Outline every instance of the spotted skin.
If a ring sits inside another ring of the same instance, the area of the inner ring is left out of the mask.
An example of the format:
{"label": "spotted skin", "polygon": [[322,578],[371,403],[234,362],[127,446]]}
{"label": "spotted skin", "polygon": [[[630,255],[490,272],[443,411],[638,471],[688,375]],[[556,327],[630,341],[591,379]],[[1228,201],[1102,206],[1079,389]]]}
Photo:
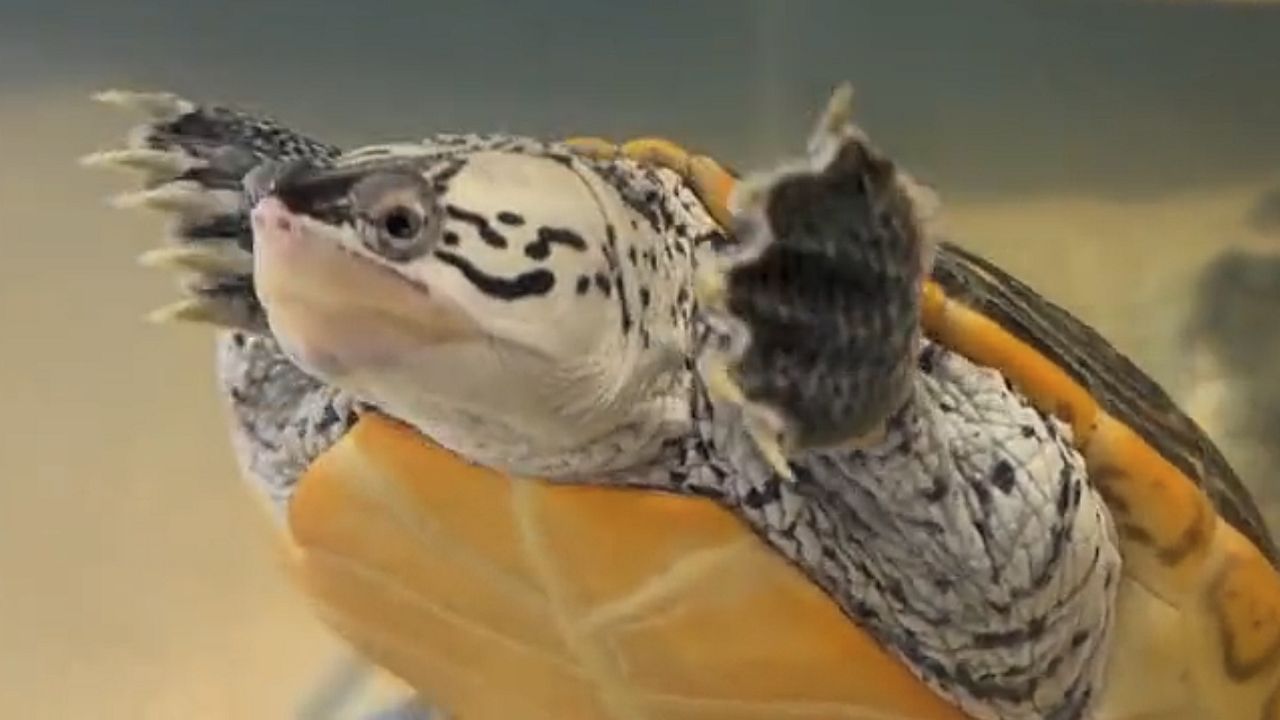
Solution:
{"label": "spotted skin", "polygon": [[[335,157],[327,148],[306,159],[303,206],[317,218],[343,218],[346,187],[373,171],[410,165],[441,194],[456,193],[494,168],[561,166],[596,199],[600,223],[566,225],[537,219],[538,203],[462,203],[446,222],[433,255],[497,308],[557,299],[611,309],[611,326],[625,346],[653,352],[681,347],[663,392],[688,414],[646,462],[606,472],[599,446],[564,456],[536,482],[496,474],[496,481],[568,498],[576,491],[606,491],[627,499],[644,488],[694,504],[700,516],[684,533],[678,521],[627,527],[574,503],[553,529],[588,520],[608,524],[615,557],[651,558],[662,539],[680,541],[727,520],[755,531],[734,535],[790,562],[751,570],[749,578],[777,580],[778,592],[743,605],[751,623],[767,628],[769,618],[804,618],[809,611],[785,593],[817,588],[836,611],[828,633],[812,636],[803,649],[821,655],[850,634],[875,639],[847,661],[789,665],[747,679],[695,663],[657,686],[666,697],[685,691],[706,714],[687,717],[781,716],[777,704],[811,679],[858,692],[846,717],[954,718],[956,705],[973,717],[1106,717],[1136,720],[1138,712],[1112,714],[1100,675],[1111,665],[1141,669],[1149,658],[1129,648],[1124,583],[1161,574],[1127,564],[1121,575],[1117,541],[1127,554],[1138,526],[1186,566],[1204,541],[1164,544],[1173,525],[1115,516],[1116,491],[1139,485],[1126,475],[1107,487],[1088,475],[1096,454],[1081,454],[1076,434],[1030,386],[1025,396],[967,347],[937,336],[927,288],[921,304],[926,335],[916,350],[893,353],[909,367],[902,406],[883,417],[883,434],[857,447],[789,447],[781,469],[742,418],[750,406],[716,393],[699,371],[696,354],[722,332],[702,306],[709,296],[692,277],[740,248],[713,218],[734,218],[721,200],[733,185],[718,164],[686,154],[676,169],[661,166],[681,157],[670,144],[641,143],[645,161],[520,138],[442,135],[421,143],[373,147]],[[237,346],[234,335],[224,343],[224,378],[244,428],[239,449],[250,475],[272,488],[299,544],[300,561],[332,568],[309,587],[333,625],[432,698],[466,708],[463,690],[447,690],[446,675],[471,668],[516,697],[541,698],[530,712],[558,707],[528,683],[545,669],[532,662],[492,664],[466,644],[450,646],[445,631],[429,631],[433,607],[478,608],[512,600],[501,582],[457,606],[443,596],[466,569],[419,568],[407,584],[377,583],[354,595],[352,579],[365,576],[392,546],[369,542],[381,529],[407,528],[412,538],[485,515],[443,496],[432,503],[393,492],[400,502],[371,508],[360,495],[388,482],[407,482],[410,495],[425,471],[462,479],[462,469],[432,465],[449,457],[382,424],[382,397],[354,399],[311,377],[293,393],[279,393],[277,377],[236,356],[249,348],[269,359],[276,348],[268,342]],[[1178,606],[1177,621],[1211,619],[1185,658],[1223,657],[1233,676],[1222,707],[1271,708],[1271,643],[1238,634],[1268,617],[1259,592],[1275,571],[1242,536],[1220,522],[1211,529],[1213,551],[1234,550],[1215,566],[1210,613]],[[602,659],[567,625],[558,632],[589,681],[584,702],[605,704],[572,717],[646,717],[636,678],[599,675]],[[214,239],[245,247],[242,198],[234,201],[200,232],[181,232],[199,212],[180,213],[180,243]],[[683,647],[702,654],[729,638],[704,622],[649,639],[668,663]],[[495,553],[521,553],[538,568],[548,563],[545,528],[515,541],[489,529],[470,539]],[[223,202],[250,168],[238,162],[212,166],[202,207]],[[425,652],[438,643],[456,649],[443,666],[413,650],[378,653],[388,638],[412,629]],[[228,111],[186,107],[182,112],[229,118],[228,157],[260,121]],[[543,292],[510,293],[498,286],[542,268],[554,279]],[[1164,476],[1128,499],[1132,508],[1161,507],[1172,481]],[[364,530],[332,549],[313,544],[305,533],[349,530],[358,519]],[[784,637],[759,634],[736,657],[773,657]],[[574,568],[558,581],[579,594],[595,575]],[[272,422],[255,423],[256,413],[284,402],[298,405]],[[891,214],[894,222],[917,231],[913,200]],[[551,230],[573,232],[588,248],[544,239]],[[574,535],[556,557],[601,543]],[[756,686],[767,691],[759,707],[736,699]],[[770,245],[796,237],[772,222]],[[829,705],[805,709],[794,717],[833,716]],[[502,635],[537,627],[481,624]],[[188,153],[180,133],[159,147]],[[727,678],[743,680],[707,696],[709,685]],[[280,148],[308,147],[309,140],[275,140]],[[1124,445],[1104,434],[1092,439],[1101,448]],[[836,148],[865,147],[861,138],[845,137]],[[264,366],[291,367],[290,357],[278,355]],[[766,182],[757,198],[767,200],[779,184]],[[243,297],[252,279],[232,274]],[[482,707],[470,717],[510,717]],[[365,408],[363,419],[329,410]],[[389,472],[367,464],[406,463]],[[330,564],[334,552],[349,553],[344,563]],[[571,260],[590,256],[593,268]],[[1117,452],[1122,471],[1130,455]]]}

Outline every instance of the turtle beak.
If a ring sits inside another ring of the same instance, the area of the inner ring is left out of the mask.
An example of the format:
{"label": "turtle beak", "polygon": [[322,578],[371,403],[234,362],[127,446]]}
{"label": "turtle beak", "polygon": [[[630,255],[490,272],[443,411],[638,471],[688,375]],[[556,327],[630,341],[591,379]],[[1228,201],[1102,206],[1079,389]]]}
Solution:
{"label": "turtle beak", "polygon": [[292,359],[313,373],[334,381],[367,372],[381,372],[413,363],[418,356],[441,344],[473,339],[478,331],[468,316],[450,302],[374,259],[352,250],[354,229],[349,223],[333,223],[328,217],[345,205],[343,189],[355,174],[291,170],[278,179],[272,191],[256,204],[252,212],[255,290],[265,309],[271,329]]}

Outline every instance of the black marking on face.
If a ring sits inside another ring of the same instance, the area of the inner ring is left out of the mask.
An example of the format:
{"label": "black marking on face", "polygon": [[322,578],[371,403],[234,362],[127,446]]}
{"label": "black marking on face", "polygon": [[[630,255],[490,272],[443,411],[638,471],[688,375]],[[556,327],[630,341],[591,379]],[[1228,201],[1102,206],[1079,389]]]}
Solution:
{"label": "black marking on face", "polygon": [[612,287],[608,276],[601,272],[597,272],[594,277],[595,284],[605,297],[610,297]]}
{"label": "black marking on face", "polygon": [[451,204],[446,206],[445,211],[450,218],[472,225],[485,243],[495,248],[503,249],[508,246],[508,239],[493,228],[487,219],[480,215]]}
{"label": "black marking on face", "polygon": [[538,260],[543,260],[550,256],[551,244],[562,245],[580,251],[587,251],[587,243],[581,236],[571,230],[544,226],[539,228],[537,234],[537,239],[527,244],[524,249],[525,255],[531,259]]}
{"label": "black marking on face", "polygon": [[639,293],[640,303],[642,308],[647,309],[651,302],[651,295],[650,290],[646,287],[641,287]]}
{"label": "black marking on face", "polygon": [[515,227],[524,226],[525,220],[520,214],[510,211],[501,211],[497,213],[496,218],[500,223]]}
{"label": "black marking on face", "polygon": [[442,240],[443,244],[450,247],[457,246],[460,241],[460,239],[456,232],[450,231],[443,232]]}
{"label": "black marking on face", "polygon": [[584,295],[589,292],[591,285],[591,277],[584,275],[578,277],[575,290],[578,295]]}
{"label": "black marking on face", "polygon": [[447,251],[439,250],[434,253],[436,257],[460,270],[466,279],[483,293],[491,297],[503,300],[518,300],[526,297],[547,295],[555,285],[555,275],[551,272],[541,268],[522,273],[514,278],[505,278],[489,275],[477,268],[462,256]]}

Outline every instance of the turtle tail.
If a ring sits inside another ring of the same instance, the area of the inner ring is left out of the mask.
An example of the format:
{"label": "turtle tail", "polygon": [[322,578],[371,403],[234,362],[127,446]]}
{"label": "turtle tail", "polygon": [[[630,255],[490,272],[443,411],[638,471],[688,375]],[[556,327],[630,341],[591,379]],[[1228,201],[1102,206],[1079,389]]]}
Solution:
{"label": "turtle tail", "polygon": [[95,95],[97,101],[145,113],[148,119],[129,133],[124,147],[88,155],[81,161],[88,166],[120,168],[140,174],[142,189],[117,196],[112,201],[117,207],[153,209],[164,213],[169,219],[166,243],[139,256],[142,264],[179,272],[183,299],[151,313],[155,321],[181,320],[201,322],[258,333],[266,332],[265,316],[253,288],[252,237],[248,215],[252,202],[250,172],[267,164],[301,158],[323,163],[339,155],[339,149],[298,134],[269,119],[222,107],[197,104],[171,94],[109,91]]}
{"label": "turtle tail", "polygon": [[707,353],[712,392],[744,408],[749,428],[768,457],[784,474],[788,450],[841,446],[878,437],[890,415],[903,405],[914,386],[915,365],[920,343],[921,288],[932,260],[926,225],[934,203],[931,193],[911,180],[874,148],[850,121],[851,89],[846,85],[835,93],[809,144],[808,158],[767,175],[748,179],[736,189],[731,202],[733,241],[718,250],[716,261],[700,272],[699,293],[710,326],[720,328],[722,352]]}

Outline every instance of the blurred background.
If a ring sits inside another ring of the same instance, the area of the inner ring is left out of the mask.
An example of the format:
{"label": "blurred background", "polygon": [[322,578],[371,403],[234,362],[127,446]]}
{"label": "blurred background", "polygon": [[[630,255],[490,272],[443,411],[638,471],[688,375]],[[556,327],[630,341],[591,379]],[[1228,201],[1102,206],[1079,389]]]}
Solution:
{"label": "blurred background", "polygon": [[942,193],[951,237],[992,257],[1097,327],[1171,390],[1214,435],[1280,526],[1280,371],[1280,6],[1210,3],[825,1],[473,2],[133,2],[0,2],[0,616],[0,717],[13,718],[286,718],[343,655],[282,580],[270,523],[236,476],[211,378],[210,336],[200,328],[147,326],[142,314],[174,298],[168,278],[139,270],[132,258],[159,240],[159,218],[108,211],[102,198],[126,187],[120,178],[79,169],[75,157],[114,145],[133,120],[89,103],[89,93],[107,87],[163,90],[262,110],[340,145],[409,138],[447,130],[506,130],[532,134],[669,135],[744,169],[799,152],[816,111],[839,80],[855,83],[860,121],[878,143]]}

